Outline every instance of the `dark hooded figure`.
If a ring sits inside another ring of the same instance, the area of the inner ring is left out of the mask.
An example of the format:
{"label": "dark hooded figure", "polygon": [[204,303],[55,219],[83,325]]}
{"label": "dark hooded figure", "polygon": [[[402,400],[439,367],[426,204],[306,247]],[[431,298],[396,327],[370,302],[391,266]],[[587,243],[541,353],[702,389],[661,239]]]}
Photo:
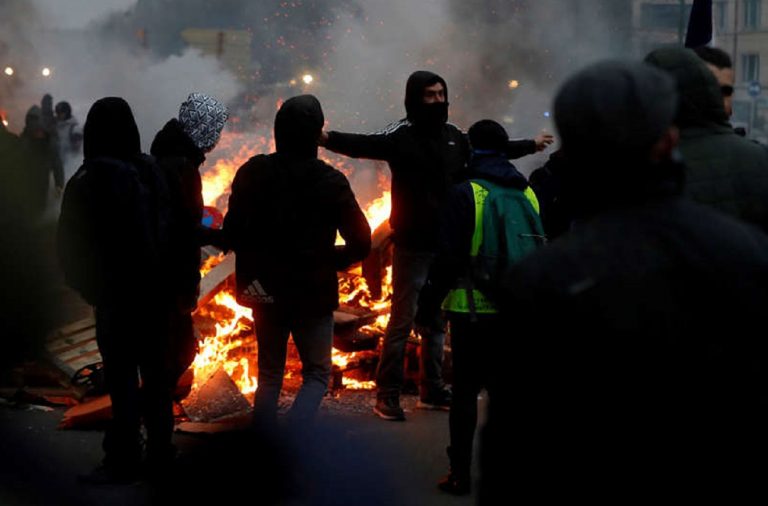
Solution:
{"label": "dark hooded figure", "polygon": [[153,470],[167,466],[173,455],[171,440],[173,425],[172,405],[165,367],[165,338],[162,304],[168,300],[164,269],[166,252],[163,212],[164,188],[156,166],[140,152],[139,132],[129,105],[122,98],[108,97],[96,101],[89,111],[84,128],[84,162],[67,184],[59,222],[58,237],[59,257],[68,283],[75,288],[95,307],[96,335],[112,406],[112,421],[106,432],[103,445],[105,456],[103,463],[83,479],[92,483],[119,483],[133,481],[138,477],[142,460],[142,440],[140,429],[142,418],[147,432],[147,462]]}
{"label": "dark hooded figure", "polygon": [[499,493],[510,493],[509,468],[497,464],[505,460],[515,470],[514,493],[548,500],[588,498],[594,502],[621,502],[626,497],[709,503],[718,491],[730,498],[736,490],[763,486],[766,413],[766,340],[753,329],[762,328],[768,300],[768,237],[754,227],[682,197],[682,168],[675,158],[677,130],[673,125],[679,97],[672,77],[645,63],[608,62],[593,64],[567,80],[555,96],[555,121],[568,162],[563,186],[579,213],[570,231],[511,268],[503,277],[499,307],[510,333],[498,342],[489,368],[505,385],[491,401],[481,449],[481,504],[494,504]]}
{"label": "dark hooded figure", "polygon": [[207,244],[219,244],[218,231],[202,226],[204,204],[199,169],[205,159],[205,155],[215,147],[228,116],[227,108],[214,98],[200,93],[192,93],[181,105],[178,118],[170,119],[156,136],[151,147],[151,153],[155,158],[167,183],[170,200],[169,240],[170,246],[168,270],[174,294],[170,308],[170,333],[171,347],[169,354],[172,383],[176,382],[193,361],[197,350],[197,343],[191,313],[197,306],[200,279],[200,246]]}
{"label": "dark hooded figure", "polygon": [[720,84],[715,76],[692,50],[671,47],[654,50],[646,56],[645,61],[671,74],[675,79],[681,100],[675,123],[680,130],[680,150],[687,168],[686,181],[686,193],[695,201],[709,206],[768,231],[768,152],[761,146],[737,135],[731,127],[726,113]]}
{"label": "dark hooded figure", "polygon": [[[239,169],[233,182],[228,211],[224,221],[224,232],[228,243],[236,253],[237,300],[242,304],[252,307],[258,347],[258,387],[254,403],[254,424],[265,429],[274,426],[284,374],[288,338],[291,333],[302,362],[302,385],[289,412],[289,419],[300,426],[313,418],[326,391],[332,366],[333,311],[338,307],[338,289],[337,272],[366,257],[370,249],[370,228],[344,175],[317,158],[317,142],[324,120],[320,104],[314,96],[302,95],[287,100],[277,112],[274,127],[276,153],[253,157]],[[338,231],[346,243],[342,246],[334,246]]]}
{"label": "dark hooded figure", "polygon": [[552,240],[567,232],[570,228],[573,218],[566,199],[562,191],[562,181],[564,172],[568,171],[566,158],[561,149],[551,154],[546,163],[532,172],[529,177],[529,181],[539,201],[542,223],[548,240]]}
{"label": "dark hooded figure", "polygon": [[28,170],[34,174],[34,180],[36,181],[32,207],[38,216],[45,210],[48,199],[50,175],[53,173],[55,187],[58,193],[62,191],[65,183],[62,163],[55,145],[55,137],[46,126],[41,108],[33,105],[28,111],[25,117],[25,126],[21,134],[22,145],[24,150]]}
{"label": "dark hooded figure", "polygon": [[29,360],[42,356],[46,335],[51,329],[55,308],[60,296],[58,290],[50,290],[51,285],[45,260],[49,258],[49,242],[38,221],[42,203],[39,197],[39,175],[32,172],[19,137],[8,131],[0,120],[0,228],[3,232],[3,239],[0,245],[0,285],[7,287],[0,295],[0,326],[2,330],[0,362],[0,375],[24,360]]}
{"label": "dark hooded figure", "polygon": [[[389,223],[393,231],[393,295],[389,322],[383,343],[376,381],[378,390],[374,413],[386,420],[406,420],[400,404],[400,396],[404,383],[404,362],[407,340],[413,328],[419,292],[424,284],[439,240],[439,225],[442,207],[449,188],[455,183],[463,180],[470,152],[465,134],[448,122],[448,87],[443,77],[428,71],[415,71],[407,79],[405,100],[406,118],[389,126],[380,132],[368,135],[352,134],[333,131],[323,134],[320,141],[326,149],[352,157],[388,161],[392,176],[392,208]],[[442,375],[444,332],[438,328],[424,328],[421,336],[420,399],[419,408],[448,410],[452,394],[444,383]],[[509,158],[517,158],[545,148],[552,140],[551,136],[541,136],[534,140],[508,141],[505,155]]]}

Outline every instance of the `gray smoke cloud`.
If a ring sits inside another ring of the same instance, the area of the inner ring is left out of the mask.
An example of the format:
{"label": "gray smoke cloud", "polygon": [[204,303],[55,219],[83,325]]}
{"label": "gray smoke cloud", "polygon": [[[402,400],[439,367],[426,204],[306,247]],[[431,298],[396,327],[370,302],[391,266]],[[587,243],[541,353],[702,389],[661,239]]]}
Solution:
{"label": "gray smoke cloud", "polygon": [[[556,87],[569,73],[595,60],[611,56],[631,56],[631,2],[625,0],[433,0],[414,2],[407,0],[296,0],[292,1],[200,0],[4,0],[0,9],[0,56],[7,51],[24,53],[31,62],[52,61],[54,77],[47,82],[37,78],[23,86],[23,111],[45,92],[70,101],[82,122],[92,101],[104,95],[122,95],[131,103],[140,126],[145,149],[164,121],[176,114],[178,105],[190,91],[205,91],[229,102],[238,121],[227,127],[252,131],[255,137],[269,136],[278,102],[299,93],[314,93],[322,101],[329,129],[363,132],[376,131],[404,116],[403,98],[406,78],[413,70],[428,69],[445,76],[449,86],[450,121],[465,129],[481,118],[491,118],[503,123],[513,138],[530,138],[543,129],[555,133],[548,113]],[[251,69],[238,80],[222,68],[214,56],[205,56],[185,45],[180,33],[187,28],[242,29],[250,34]],[[362,200],[377,193],[376,185],[386,169],[379,164],[355,162],[356,167],[368,166],[378,170],[356,170],[351,179]],[[526,173],[543,163],[549,152],[516,161]],[[74,8],[75,1],[99,4],[98,11]],[[305,72],[313,75],[314,81],[306,86],[300,79]],[[73,8],[62,12],[65,3]]]}
{"label": "gray smoke cloud", "polygon": [[[404,116],[403,99],[406,79],[413,70],[427,69],[442,75],[448,81],[451,121],[465,129],[478,119],[491,118],[503,123],[513,138],[531,138],[543,129],[555,133],[549,113],[553,96],[560,82],[573,71],[593,61],[607,57],[631,57],[631,2],[620,0],[456,0],[421,2],[392,0],[385,3],[366,0],[358,3],[364,14],[339,19],[334,33],[332,52],[320,90],[332,128],[371,131]],[[515,163],[527,172],[544,163],[547,153],[520,159]],[[517,81],[518,87],[510,88],[510,81]]]}
{"label": "gray smoke cloud", "polygon": [[[122,0],[97,1],[99,8],[88,10],[78,9],[95,0],[73,0],[66,2],[47,0],[22,1],[8,0],[10,4],[3,4],[3,25],[13,27],[13,31],[3,31],[0,47],[5,47],[5,59],[17,69],[13,77],[13,87],[0,97],[0,101],[8,111],[12,130],[18,132],[23,128],[24,113],[46,93],[52,94],[55,102],[66,100],[72,105],[74,115],[83,123],[90,105],[99,98],[106,96],[121,96],[130,103],[140,129],[143,147],[147,150],[154,135],[169,118],[177,116],[179,104],[193,91],[203,91],[229,102],[242,91],[243,85],[212,56],[204,56],[198,49],[184,48],[179,54],[157,55],[141,47],[135,37],[125,37],[107,32],[102,26],[111,15],[123,16],[136,6],[136,1]],[[52,74],[47,78],[41,75],[42,67],[48,67]]]}

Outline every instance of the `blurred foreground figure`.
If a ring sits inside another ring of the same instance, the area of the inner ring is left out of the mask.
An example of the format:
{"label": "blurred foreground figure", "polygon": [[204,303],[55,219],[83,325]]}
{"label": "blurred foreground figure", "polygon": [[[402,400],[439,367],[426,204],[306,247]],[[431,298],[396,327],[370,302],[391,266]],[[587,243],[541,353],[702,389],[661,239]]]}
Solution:
{"label": "blurred foreground figure", "polygon": [[[672,125],[678,101],[674,80],[662,71],[640,63],[603,62],[590,66],[566,81],[555,99],[555,119],[571,174],[564,188],[579,215],[570,231],[510,269],[504,277],[500,307],[510,334],[497,341],[496,362],[488,365],[506,385],[492,398],[481,450],[481,504],[492,504],[500,494],[557,498],[623,501],[639,497],[687,502],[762,484],[765,473],[767,343],[761,331],[768,300],[768,237],[751,226],[682,198],[682,168],[673,158],[678,133]],[[515,467],[498,465],[513,460]]]}
{"label": "blurred foreground figure", "polygon": [[84,162],[68,183],[64,195],[58,233],[59,258],[68,284],[79,292],[95,308],[97,344],[102,357],[107,388],[112,404],[112,419],[103,441],[104,463],[82,479],[91,483],[125,483],[137,479],[141,470],[143,445],[140,429],[142,418],[147,432],[147,462],[152,470],[163,470],[172,461],[174,451],[171,443],[173,416],[165,354],[167,349],[163,306],[169,299],[163,266],[167,248],[164,211],[165,191],[157,167],[140,152],[139,132],[129,105],[122,98],[108,97],[95,102],[88,113],[84,130]]}
{"label": "blurred foreground figure", "polygon": [[[252,308],[258,348],[258,387],[254,402],[254,423],[259,429],[271,430],[275,425],[285,368],[288,338],[292,336],[302,363],[302,385],[288,414],[293,426],[301,428],[312,421],[327,389],[332,365],[333,312],[338,306],[338,287],[337,272],[366,257],[371,245],[370,228],[344,175],[317,158],[317,142],[324,120],[320,103],[313,95],[302,95],[288,99],[277,112],[274,127],[276,153],[255,156],[239,168],[234,180],[224,227],[227,242],[236,254],[237,299],[239,303]],[[334,246],[337,233],[346,241],[344,246]]]}

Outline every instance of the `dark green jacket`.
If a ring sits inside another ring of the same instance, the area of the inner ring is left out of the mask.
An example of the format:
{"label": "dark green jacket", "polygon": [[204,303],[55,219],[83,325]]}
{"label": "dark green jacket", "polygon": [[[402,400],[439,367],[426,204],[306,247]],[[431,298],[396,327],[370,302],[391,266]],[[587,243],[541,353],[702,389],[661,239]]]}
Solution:
{"label": "dark green jacket", "polygon": [[764,148],[735,134],[725,113],[719,85],[713,74],[691,50],[676,48],[662,48],[649,54],[646,61],[673,74],[676,79],[681,101],[676,122],[681,131],[680,149],[688,169],[686,176],[686,193],[695,201],[712,207],[768,231],[768,154]]}

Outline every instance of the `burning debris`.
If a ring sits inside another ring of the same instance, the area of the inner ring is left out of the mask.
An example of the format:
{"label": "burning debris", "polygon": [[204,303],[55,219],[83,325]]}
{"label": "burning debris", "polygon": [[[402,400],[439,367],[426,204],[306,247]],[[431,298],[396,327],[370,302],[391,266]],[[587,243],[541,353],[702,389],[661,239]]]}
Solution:
{"label": "burning debris", "polygon": [[[363,210],[374,233],[374,251],[364,264],[340,275],[340,308],[334,314],[334,365],[337,377],[342,377],[335,386],[353,389],[373,389],[373,381],[360,372],[364,370],[372,371],[375,367],[376,350],[388,320],[389,299],[391,292],[391,231],[388,226],[391,203],[389,191],[384,191]],[[256,349],[253,336],[250,309],[238,305],[235,300],[232,279],[234,272],[234,254],[225,256],[211,255],[202,270],[203,276],[195,321],[201,340],[200,351],[193,365],[196,381],[209,377],[212,371],[223,367],[247,398],[256,390]],[[271,136],[245,136],[240,133],[224,132],[217,150],[220,158],[212,160],[212,167],[203,174],[204,203],[225,211],[228,192],[237,169],[253,155],[274,150],[274,142]],[[333,158],[324,160],[347,174],[355,170],[348,159],[337,159]],[[343,374],[355,370],[358,377]],[[389,183],[380,181],[380,187]],[[195,384],[193,391],[202,385]]]}
{"label": "burning debris", "polygon": [[200,387],[194,389],[181,403],[185,412],[193,422],[215,421],[222,418],[236,414],[249,411],[251,406],[229,374],[220,368],[215,371]]}
{"label": "burning debris", "polygon": [[[206,258],[201,269],[202,276],[198,306],[193,317],[199,341],[199,351],[185,379],[185,389],[177,389],[184,415],[195,422],[205,422],[249,411],[257,385],[257,350],[251,310],[236,303],[234,295],[235,258],[233,253],[225,254],[213,247],[207,247],[202,250]],[[387,221],[390,209],[390,192],[385,191],[364,210],[374,232],[374,249],[366,261],[339,275],[340,308],[334,312],[334,338],[332,391],[374,389],[373,375],[378,361],[378,346],[387,323],[391,290],[391,233]],[[73,381],[92,383],[89,378],[82,377],[82,371],[92,371],[97,379],[100,357],[96,343],[93,317],[59,329],[49,340],[48,350],[53,362]],[[231,182],[238,167],[254,154],[271,149],[273,142],[264,137],[249,145],[237,132],[223,135],[224,150],[235,154],[215,161],[203,178],[206,204],[223,209]],[[294,346],[290,341],[284,386],[288,397],[300,387],[300,361]],[[81,419],[91,423],[93,416],[110,416],[109,401],[99,398],[94,405],[77,408],[87,414],[73,413],[67,416],[67,426],[74,426]]]}

